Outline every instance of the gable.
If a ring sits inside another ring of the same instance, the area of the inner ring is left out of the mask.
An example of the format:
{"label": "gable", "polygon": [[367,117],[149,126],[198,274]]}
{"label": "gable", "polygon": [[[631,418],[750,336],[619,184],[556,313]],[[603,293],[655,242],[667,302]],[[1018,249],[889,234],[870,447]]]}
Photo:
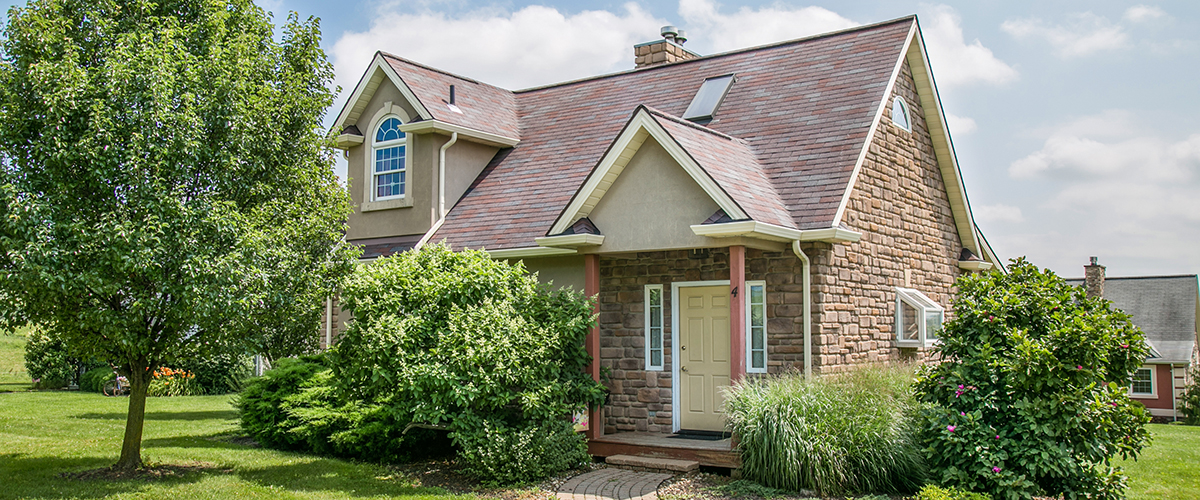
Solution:
{"label": "gable", "polygon": [[[377,52],[371,63],[355,87],[331,129],[336,133],[340,133],[346,126],[359,123],[376,93],[385,82],[402,96],[403,100],[395,100],[394,103],[405,102],[404,108],[411,111],[410,120],[423,119],[429,119],[433,117],[408,86],[403,81],[391,65],[387,64],[382,54]],[[364,134],[369,133],[364,130]]]}
{"label": "gable", "polygon": [[702,222],[720,207],[654,138],[647,138],[588,216],[605,237],[603,244],[596,248],[596,252],[619,252],[704,247],[711,239],[694,235],[689,226]]}

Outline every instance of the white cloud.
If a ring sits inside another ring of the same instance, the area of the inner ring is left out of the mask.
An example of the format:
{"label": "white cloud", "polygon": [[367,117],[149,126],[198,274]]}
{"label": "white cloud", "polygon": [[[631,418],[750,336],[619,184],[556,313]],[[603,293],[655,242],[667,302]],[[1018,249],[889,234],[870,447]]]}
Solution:
{"label": "white cloud", "polygon": [[921,5],[922,32],[933,69],[939,87],[949,87],[975,83],[1003,84],[1015,80],[1018,76],[1018,71],[999,59],[977,39],[966,44],[959,14],[953,8],[943,5]]}
{"label": "white cloud", "polygon": [[[1077,255],[1080,263],[1085,255],[1099,255],[1132,263],[1140,269],[1153,269],[1157,272],[1193,272],[1176,267],[1182,263],[1193,266],[1200,265],[1200,256],[1194,250],[1200,243],[1200,132],[1181,138],[1172,138],[1154,133],[1131,112],[1107,111],[1066,123],[1047,131],[1048,136],[1041,149],[1010,164],[1009,173],[1013,178],[1037,181],[1028,185],[1029,189],[1051,189],[1034,197],[1044,200],[1029,214],[1031,234],[1017,235],[1004,245],[1019,244],[1021,253],[1059,258],[1065,255]],[[1067,269],[1077,269],[1078,262],[1052,262]]]}
{"label": "white cloud", "polygon": [[689,43],[715,53],[772,43],[853,27],[859,24],[824,8],[814,6],[793,8],[778,4],[757,9],[743,7],[736,12],[728,14],[719,12],[719,5],[711,0],[680,0],[678,11],[683,20],[690,39]]}
{"label": "white cloud", "polygon": [[1024,217],[1020,208],[1015,206],[1000,204],[983,205],[972,207],[972,212],[976,219],[982,222],[996,222],[1019,223],[1024,221]]}
{"label": "white cloud", "polygon": [[946,120],[947,120],[950,132],[955,135],[964,135],[969,134],[977,129],[977,125],[974,119],[967,117],[961,117],[950,113],[946,113]]}
{"label": "white cloud", "polygon": [[1040,39],[1050,44],[1058,56],[1066,58],[1090,55],[1099,52],[1120,49],[1129,46],[1129,37],[1122,27],[1113,23],[1106,18],[1087,12],[1070,15],[1068,24],[1051,24],[1039,18],[1020,19],[1006,21],[1000,26],[1003,30],[1018,39]]}
{"label": "white cloud", "polygon": [[1129,8],[1124,13],[1123,18],[1132,22],[1142,22],[1167,17],[1166,13],[1158,7],[1145,5],[1137,5]]}
{"label": "white cloud", "polygon": [[660,25],[667,24],[631,2],[618,13],[595,10],[566,15],[551,7],[534,5],[512,12],[489,9],[472,11],[456,16],[425,10],[416,11],[396,5],[381,7],[368,31],[345,33],[333,46],[331,52],[337,75],[336,83],[342,86],[344,94],[349,92],[377,50],[393,53],[418,62],[510,89],[522,88],[633,68],[633,44],[657,38]]}

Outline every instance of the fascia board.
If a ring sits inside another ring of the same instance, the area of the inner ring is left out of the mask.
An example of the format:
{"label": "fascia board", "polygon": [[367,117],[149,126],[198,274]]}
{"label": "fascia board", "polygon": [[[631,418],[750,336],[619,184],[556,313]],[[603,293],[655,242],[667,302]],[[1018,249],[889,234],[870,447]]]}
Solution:
{"label": "fascia board", "polygon": [[826,228],[828,229],[810,230],[803,230],[801,233],[800,241],[819,241],[831,243],[853,243],[858,241],[862,238],[862,233],[842,228]]}
{"label": "fascia board", "polygon": [[[644,131],[656,140],[684,169],[703,190],[732,218],[741,219],[747,218],[746,214],[652,117],[645,108],[639,108],[597,166],[593,170],[550,230],[549,234],[563,233],[586,207],[590,213],[589,201],[605,181],[608,173],[630,146],[639,132]],[[607,192],[607,185],[603,192]]]}
{"label": "fascia board", "polygon": [[423,119],[428,120],[433,118],[431,114],[385,59],[383,55],[377,52],[370,66],[356,85],[354,90],[344,106],[332,128],[334,132],[339,132],[346,126],[346,122],[353,118],[357,120],[358,116],[354,110],[362,99],[368,100],[373,96],[373,91],[369,94],[365,94],[365,90],[377,71],[381,71],[401,93]]}
{"label": "fascia board", "polygon": [[957,266],[961,269],[971,271],[984,271],[992,269],[994,266],[991,262],[981,261],[959,261]]}
{"label": "fascia board", "polygon": [[914,43],[907,55],[930,133],[939,167],[942,173],[953,215],[960,238],[964,246],[973,250],[975,254],[999,264],[994,254],[981,243],[970,207],[960,169],[946,122],[945,114],[929,64],[927,52],[920,31],[914,33]]}
{"label": "fascia board", "polygon": [[569,255],[577,254],[576,250],[570,249],[539,247],[529,247],[508,249],[492,250],[486,251],[492,259],[502,259]]}
{"label": "fascia board", "polygon": [[877,109],[876,113],[850,177],[831,226],[836,226],[840,225],[856,183],[877,131],[880,126],[884,110],[891,96],[910,47],[917,33],[919,33],[916,20],[914,18],[909,32]]}
{"label": "fascia board", "polygon": [[779,242],[789,242],[801,239],[802,231],[756,221],[739,221],[716,224],[699,224],[689,226],[696,236],[719,238],[732,237],[747,237]]}
{"label": "fascia board", "polygon": [[423,120],[402,125],[397,129],[404,132],[416,134],[435,133],[446,135],[458,133],[463,139],[490,146],[505,148],[515,146],[521,141],[518,139],[502,136],[436,120]]}
{"label": "fascia board", "polygon": [[535,238],[535,243],[542,247],[554,247],[575,248],[585,246],[595,246],[602,245],[605,238],[603,235],[587,234],[572,234],[570,235],[563,235]]}

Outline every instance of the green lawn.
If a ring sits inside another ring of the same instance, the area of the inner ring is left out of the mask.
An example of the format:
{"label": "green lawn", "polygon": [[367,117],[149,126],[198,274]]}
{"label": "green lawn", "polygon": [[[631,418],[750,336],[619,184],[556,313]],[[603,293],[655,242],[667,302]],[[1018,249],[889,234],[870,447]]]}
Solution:
{"label": "green lawn", "polygon": [[142,458],[151,463],[195,466],[200,470],[154,481],[136,480],[115,481],[67,479],[62,474],[104,467],[113,463],[119,455],[127,398],[111,398],[89,393],[50,391],[0,393],[0,479],[0,499],[119,498],[228,499],[321,499],[366,498],[438,499],[465,498],[447,495],[436,489],[413,488],[413,482],[386,468],[326,458],[256,448],[229,441],[229,432],[236,430],[236,415],[227,396],[149,398]]}
{"label": "green lawn", "polygon": [[31,385],[31,381],[24,365],[24,351],[25,339],[23,330],[14,334],[0,332],[0,392],[6,391],[27,390]]}
{"label": "green lawn", "polygon": [[1137,461],[1126,461],[1118,465],[1124,467],[1130,479],[1129,500],[1154,499],[1200,499],[1200,427],[1175,425],[1152,424],[1148,427],[1154,439],[1153,444],[1145,450]]}

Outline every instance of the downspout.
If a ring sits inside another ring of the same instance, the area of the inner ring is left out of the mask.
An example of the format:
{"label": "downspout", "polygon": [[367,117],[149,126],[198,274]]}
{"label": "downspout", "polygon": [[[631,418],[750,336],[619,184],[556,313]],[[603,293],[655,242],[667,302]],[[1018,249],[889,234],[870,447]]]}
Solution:
{"label": "downspout", "polygon": [[333,326],[332,317],[333,307],[332,296],[327,297],[326,320],[326,350],[331,349],[332,337],[332,330]]}
{"label": "downspout", "polygon": [[422,238],[417,243],[413,248],[418,250],[424,246],[428,241],[440,228],[443,225],[446,212],[445,207],[445,191],[446,151],[458,141],[458,132],[453,132],[449,141],[442,146],[439,151],[439,184],[438,219]]}
{"label": "downspout", "polygon": [[803,310],[803,345],[804,375],[805,379],[810,379],[812,375],[811,330],[811,297],[810,260],[801,248],[799,240],[794,240],[792,246],[793,251],[801,261],[802,265],[802,296],[804,301]]}

